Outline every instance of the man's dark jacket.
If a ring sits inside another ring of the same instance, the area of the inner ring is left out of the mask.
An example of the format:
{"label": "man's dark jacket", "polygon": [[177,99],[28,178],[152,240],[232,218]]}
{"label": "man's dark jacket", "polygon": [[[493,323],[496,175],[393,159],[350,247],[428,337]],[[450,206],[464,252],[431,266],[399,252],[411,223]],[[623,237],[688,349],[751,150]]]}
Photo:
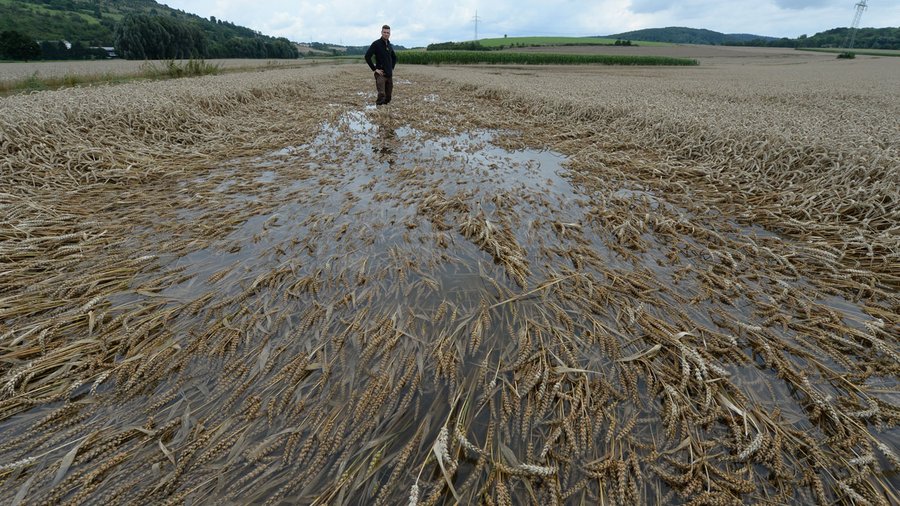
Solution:
{"label": "man's dark jacket", "polygon": [[[383,69],[385,77],[391,77],[393,69],[397,62],[397,58],[393,48],[389,41],[385,41],[382,37],[371,44],[365,55],[365,61],[373,72],[377,69]],[[375,64],[372,59],[374,55]]]}

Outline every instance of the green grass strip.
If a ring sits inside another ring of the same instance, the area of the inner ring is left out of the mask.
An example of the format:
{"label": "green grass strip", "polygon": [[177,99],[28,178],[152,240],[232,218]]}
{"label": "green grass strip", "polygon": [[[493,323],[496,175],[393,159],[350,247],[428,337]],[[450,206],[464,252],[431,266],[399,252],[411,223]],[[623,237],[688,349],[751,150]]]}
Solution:
{"label": "green grass strip", "polygon": [[397,53],[399,61],[404,64],[524,64],[547,65],[551,64],[570,65],[598,64],[605,65],[652,65],[683,66],[698,65],[697,61],[693,59],[652,56],[620,55],[598,55],[535,53],[500,52],[490,51],[402,51]]}

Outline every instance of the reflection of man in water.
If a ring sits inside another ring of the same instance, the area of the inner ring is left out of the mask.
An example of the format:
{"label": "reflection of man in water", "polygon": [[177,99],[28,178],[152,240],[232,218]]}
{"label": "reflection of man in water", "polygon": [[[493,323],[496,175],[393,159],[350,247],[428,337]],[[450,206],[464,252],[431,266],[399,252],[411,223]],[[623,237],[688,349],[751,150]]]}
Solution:
{"label": "reflection of man in water", "polygon": [[373,142],[373,150],[381,161],[385,161],[392,166],[395,160],[394,151],[397,141],[397,134],[395,128],[388,121],[383,122],[376,122],[375,134],[375,138]]}

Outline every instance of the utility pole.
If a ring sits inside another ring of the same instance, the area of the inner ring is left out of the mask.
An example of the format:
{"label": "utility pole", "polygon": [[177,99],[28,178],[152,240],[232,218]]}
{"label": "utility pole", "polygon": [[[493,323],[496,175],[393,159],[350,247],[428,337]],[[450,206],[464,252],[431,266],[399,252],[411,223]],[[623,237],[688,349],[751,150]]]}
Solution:
{"label": "utility pole", "polygon": [[478,22],[480,18],[479,17],[477,13],[477,9],[476,8],[475,15],[473,18],[475,38],[473,39],[477,42],[478,40]]}
{"label": "utility pole", "polygon": [[851,27],[844,45],[848,50],[852,50],[855,40],[855,36],[863,13],[867,8],[867,0],[862,0],[856,4],[856,12]]}

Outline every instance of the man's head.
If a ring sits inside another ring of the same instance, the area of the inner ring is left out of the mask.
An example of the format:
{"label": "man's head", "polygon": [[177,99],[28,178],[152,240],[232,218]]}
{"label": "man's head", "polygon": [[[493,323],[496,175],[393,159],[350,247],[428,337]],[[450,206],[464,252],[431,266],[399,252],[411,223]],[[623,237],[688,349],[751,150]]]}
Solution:
{"label": "man's head", "polygon": [[382,38],[383,39],[387,41],[390,38],[391,30],[389,25],[383,25],[381,30],[381,34]]}

